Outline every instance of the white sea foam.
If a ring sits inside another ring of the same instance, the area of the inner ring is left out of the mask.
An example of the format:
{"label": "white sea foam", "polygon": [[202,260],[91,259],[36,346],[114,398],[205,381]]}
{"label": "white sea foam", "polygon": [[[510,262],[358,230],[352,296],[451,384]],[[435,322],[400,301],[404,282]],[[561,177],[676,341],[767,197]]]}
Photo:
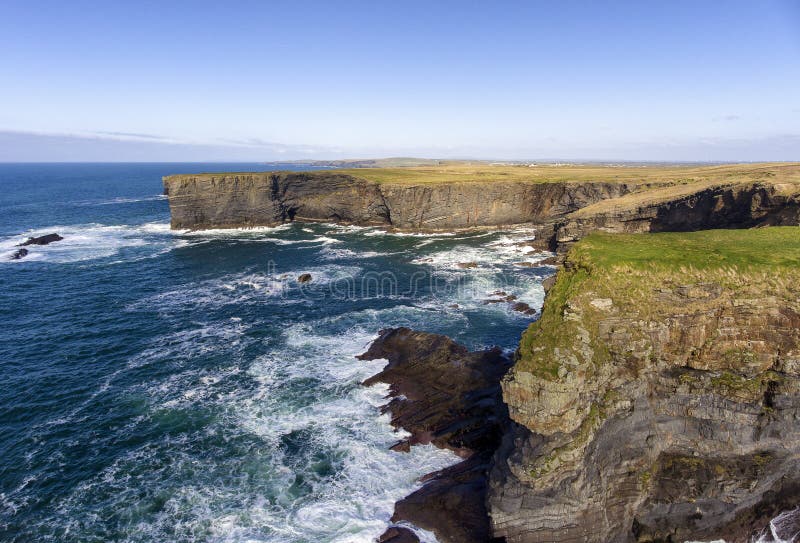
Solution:
{"label": "white sea foam", "polygon": [[[426,472],[440,469],[458,460],[452,453],[430,447],[416,447],[408,454],[396,454],[387,448],[404,434],[391,430],[388,415],[376,416],[379,406],[384,404],[388,386],[381,384],[366,389],[357,383],[381,369],[386,361],[357,361],[353,355],[364,351],[374,336],[359,327],[342,334],[322,334],[313,332],[321,323],[290,326],[285,332],[285,349],[260,359],[251,366],[250,372],[259,383],[259,392],[244,402],[237,410],[241,414],[240,424],[249,432],[256,433],[269,442],[277,442],[283,436],[306,430],[313,436],[321,450],[337,450],[344,458],[336,479],[317,489],[315,499],[299,506],[287,519],[293,533],[303,534],[302,539],[320,538],[339,542],[372,541],[385,529],[396,500],[418,488],[418,477]],[[330,391],[341,390],[344,394],[325,394],[317,401],[299,409],[287,403],[278,390],[287,384],[312,378]]]}
{"label": "white sea foam", "polygon": [[[162,223],[148,223],[140,225],[106,225],[95,223],[77,225],[59,225],[27,231],[23,234],[0,240],[0,262],[23,263],[33,261],[39,261],[59,263],[67,263],[98,259],[114,256],[124,250],[143,247],[152,248],[154,253],[168,250],[180,245],[180,242],[165,234],[169,232],[169,226]],[[30,238],[44,235],[56,232],[65,239],[42,246],[33,245],[25,247],[29,252],[27,256],[18,260],[10,260],[11,254],[18,249],[18,245]]]}
{"label": "white sea foam", "polygon": [[455,236],[456,232],[432,232],[428,233],[418,232],[391,231],[380,229],[372,229],[364,232],[364,236],[386,236],[401,237],[424,238],[449,238]]}
{"label": "white sea foam", "polygon": [[140,197],[119,197],[103,200],[87,200],[74,202],[75,205],[84,206],[97,206],[106,205],[123,204],[144,202],[166,200],[168,196],[161,194],[159,195],[155,195]]}
{"label": "white sea foam", "polygon": [[264,238],[264,240],[277,244],[282,245],[313,244],[321,244],[326,245],[340,243],[343,241],[341,240],[325,236],[318,236],[311,239],[293,239],[271,238]]}
{"label": "white sea foam", "polygon": [[[356,266],[329,264],[305,268],[300,268],[289,271],[275,269],[267,272],[244,272],[192,283],[148,297],[126,306],[125,311],[154,310],[168,318],[175,312],[185,312],[229,306],[266,303],[273,305],[289,305],[303,303],[311,303],[329,294],[344,295],[350,292],[352,283],[362,274],[363,268]],[[310,283],[302,284],[297,283],[298,275],[309,273],[312,278]]]}
{"label": "white sea foam", "polygon": [[173,231],[176,235],[187,236],[195,238],[208,238],[217,239],[221,238],[238,239],[248,239],[256,237],[263,237],[263,234],[285,231],[291,228],[291,224],[287,223],[271,227],[267,226],[240,227],[238,228],[225,228],[194,230],[182,229]]}
{"label": "white sea foam", "polygon": [[[94,395],[112,393],[122,401],[136,399],[142,403],[141,414],[127,422],[122,434],[137,436],[154,424],[178,428],[125,450],[97,474],[79,483],[53,506],[69,534],[106,533],[108,511],[121,521],[127,541],[189,541],[294,543],[312,541],[370,543],[387,528],[396,501],[420,487],[419,476],[459,461],[453,453],[429,446],[415,447],[406,455],[387,449],[404,434],[393,430],[388,415],[378,415],[388,390],[382,383],[366,389],[359,383],[382,368],[385,361],[359,361],[353,356],[366,350],[377,330],[389,326],[410,326],[422,329],[467,329],[468,320],[463,311],[442,309],[453,302],[489,313],[510,312],[506,304],[483,305],[481,301],[500,288],[537,308],[542,293],[530,271],[510,266],[520,256],[513,242],[500,238],[474,254],[487,269],[454,270],[452,263],[463,262],[463,245],[430,254],[432,271],[447,278],[465,275],[477,290],[465,293],[457,290],[410,305],[364,309],[299,324],[279,324],[238,317],[206,318],[219,308],[259,303],[278,304],[303,302],[301,290],[364,274],[361,267],[333,263],[266,272],[245,271],[175,287],[130,305],[128,311],[158,311],[170,325],[184,321],[183,329],[163,333],[108,377]],[[173,234],[164,224],[138,226],[141,235],[194,243],[206,234]],[[367,257],[322,239],[317,253],[325,260],[347,260]],[[184,419],[205,415],[211,421],[198,432],[181,430]],[[271,232],[233,232],[233,239],[273,238]],[[16,496],[0,496],[4,509],[23,502],[26,489]],[[300,288],[295,278],[302,272],[312,273],[312,284]],[[498,271],[519,275],[511,291]],[[436,541],[432,534],[414,528],[424,542]],[[159,507],[142,515],[140,508],[155,502]],[[173,319],[176,312],[185,312],[186,320]],[[270,336],[250,333],[267,328]],[[317,468],[328,461],[330,469]],[[141,374],[150,379],[130,379]]]}
{"label": "white sea foam", "polygon": [[[237,304],[259,303],[269,300],[274,303],[276,299],[286,298],[291,287],[288,274],[284,278],[270,274],[245,272],[193,283],[148,297],[133,303],[126,307],[126,311],[155,310],[167,316],[177,311],[193,311],[206,308],[218,308],[226,305]],[[291,303],[291,299],[283,301]]]}
{"label": "white sea foam", "polygon": [[321,249],[321,256],[327,260],[359,259],[364,258],[373,258],[381,256],[387,256],[395,253],[383,253],[375,251],[355,251],[351,249],[326,246]]}
{"label": "white sea foam", "polygon": [[[418,264],[426,264],[440,270],[448,270],[467,271],[474,274],[489,270],[496,270],[503,266],[508,266],[514,264],[534,264],[545,258],[547,254],[539,252],[526,242],[531,238],[530,232],[523,230],[502,235],[498,239],[477,245],[462,244],[451,246],[444,250],[421,255],[411,262]],[[474,266],[466,269],[464,265]]]}
{"label": "white sea foam", "polygon": [[[172,364],[180,368],[155,381],[136,384],[122,395],[145,395],[149,408],[124,431],[134,435],[142,421],[163,420],[165,424],[180,424],[180,417],[194,409],[214,409],[218,418],[207,432],[226,435],[217,451],[199,450],[192,434],[165,435],[162,442],[149,441],[122,455],[95,476],[82,482],[55,506],[71,534],[106,529],[101,512],[110,507],[122,519],[137,518],[142,496],[164,496],[160,509],[129,526],[128,541],[195,541],[200,533],[203,540],[232,542],[257,541],[272,543],[323,541],[342,543],[371,542],[386,529],[396,501],[420,487],[419,476],[459,461],[453,453],[430,446],[414,447],[410,454],[399,454],[387,448],[404,434],[392,430],[388,415],[378,416],[378,407],[384,403],[388,387],[382,384],[367,388],[358,383],[381,369],[385,361],[359,361],[353,356],[365,350],[375,334],[358,325],[340,333],[341,318],[332,318],[285,328],[282,342],[267,354],[249,363],[244,353],[253,340],[244,340],[242,324],[229,321],[206,324],[197,329],[163,335],[128,363],[131,372],[147,364]],[[246,462],[254,462],[252,475],[239,464],[207,463],[205,457],[223,458],[229,442],[248,436],[261,440],[261,454],[246,456]],[[209,348],[231,362],[212,370],[198,368],[192,361],[209,353]],[[333,473],[323,476],[314,472],[314,459],[321,455],[331,460]],[[285,448],[287,439],[305,439],[298,453]],[[365,318],[369,322],[391,316],[381,310]],[[432,534],[417,529],[424,542],[436,542]],[[294,489],[301,477],[308,489],[298,495]],[[350,315],[343,318],[358,322],[362,317]],[[249,378],[255,386],[244,386],[243,377]]]}
{"label": "white sea foam", "polygon": [[373,226],[347,225],[332,223],[320,223],[327,229],[327,233],[332,233],[341,232],[345,233],[380,232],[386,232],[379,227]]}

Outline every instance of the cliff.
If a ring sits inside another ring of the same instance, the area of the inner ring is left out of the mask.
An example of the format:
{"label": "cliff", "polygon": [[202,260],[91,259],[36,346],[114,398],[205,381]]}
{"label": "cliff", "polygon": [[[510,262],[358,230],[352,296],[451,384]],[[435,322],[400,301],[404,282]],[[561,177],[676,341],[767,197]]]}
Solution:
{"label": "cliff", "polygon": [[[641,230],[658,229],[658,219],[663,223],[663,229],[706,227],[703,219],[720,201],[727,206],[730,196],[718,192],[724,188],[764,182],[767,191],[754,192],[750,203],[757,208],[766,205],[786,206],[777,199],[786,186],[792,195],[800,182],[800,166],[795,164],[733,165],[710,167],[656,167],[546,166],[536,167],[457,164],[425,167],[393,168],[365,168],[302,172],[231,173],[166,176],[163,180],[171,211],[172,228],[200,229],[275,225],[294,220],[338,222],[365,225],[378,225],[402,229],[429,230],[496,226],[525,223],[558,224],[549,237],[572,240],[598,227]],[[677,202],[673,218],[662,215],[669,202]],[[680,209],[691,208],[696,218],[684,221]],[[586,215],[575,215],[585,209],[593,210]],[[796,213],[782,221],[796,220]],[[729,206],[740,207],[736,198]],[[729,223],[740,220],[732,216]]]}
{"label": "cliff", "polygon": [[796,507],[800,484],[800,290],[800,229],[792,227],[641,235],[593,234],[573,246],[546,299],[541,318],[524,333],[514,365],[501,385],[513,422],[494,461],[488,499],[494,534],[511,542],[603,542],[708,540],[747,541],[750,534],[781,511]]}
{"label": "cliff", "polygon": [[291,221],[319,221],[382,226],[404,229],[428,230],[493,226],[546,221],[607,198],[623,195],[639,187],[637,183],[603,182],[574,183],[568,182],[539,183],[500,180],[483,182],[455,180],[451,182],[410,184],[402,183],[381,183],[356,175],[334,171],[299,173],[278,172],[257,174],[183,175],[165,177],[164,182],[170,205],[172,228],[200,229],[276,225]]}

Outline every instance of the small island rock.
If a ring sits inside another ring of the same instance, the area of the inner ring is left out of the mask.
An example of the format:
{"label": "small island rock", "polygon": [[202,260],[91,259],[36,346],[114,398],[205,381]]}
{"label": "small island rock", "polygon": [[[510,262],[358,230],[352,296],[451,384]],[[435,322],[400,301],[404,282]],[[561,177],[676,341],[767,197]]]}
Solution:
{"label": "small island rock", "polygon": [[17,245],[21,247],[32,245],[47,245],[50,243],[60,241],[64,239],[63,237],[56,233],[53,233],[42,236],[36,237],[29,237],[28,240]]}

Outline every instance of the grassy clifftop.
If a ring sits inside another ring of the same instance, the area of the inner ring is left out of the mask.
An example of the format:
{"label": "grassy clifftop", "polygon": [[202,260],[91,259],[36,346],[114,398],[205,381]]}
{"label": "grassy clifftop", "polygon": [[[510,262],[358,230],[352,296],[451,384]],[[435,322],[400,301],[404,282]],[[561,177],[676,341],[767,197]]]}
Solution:
{"label": "grassy clifftop", "polygon": [[[307,174],[311,176],[346,175],[379,183],[410,184],[426,184],[505,181],[539,183],[574,182],[613,182],[638,183],[654,186],[705,183],[715,184],[749,182],[768,179],[773,182],[800,182],[800,163],[737,164],[714,166],[647,166],[555,165],[545,164],[533,166],[521,165],[495,165],[484,163],[469,163],[453,162],[436,165],[407,167],[343,168],[311,172]],[[256,175],[248,172],[223,172],[218,173],[194,174],[186,177],[222,177],[236,175]]]}
{"label": "grassy clifftop", "polygon": [[649,166],[543,165],[532,166],[518,165],[461,164],[455,163],[436,166],[397,168],[362,168],[337,170],[338,172],[382,183],[432,183],[506,181],[522,181],[534,183],[561,182],[583,182],[594,181],[638,183],[653,185],[682,185],[700,182],[721,183],[734,183],[769,179],[775,182],[790,178],[800,182],[800,164],[788,163],[744,164],[713,166]]}
{"label": "grassy clifftop", "polygon": [[800,227],[778,227],[740,230],[712,230],[687,233],[671,233],[622,235],[594,233],[575,246],[571,259],[581,265],[615,274],[624,269],[676,272],[691,269],[699,271],[721,268],[731,268],[743,273],[759,269],[768,269],[776,273],[788,270],[800,271]]}
{"label": "grassy clifftop", "polygon": [[[520,359],[515,369],[547,379],[557,379],[561,364],[555,350],[562,352],[584,328],[597,324],[598,320],[617,313],[631,319],[662,320],[682,311],[695,311],[725,301],[733,304],[739,299],[777,298],[796,303],[800,295],[800,227],[772,227],[746,230],[712,230],[688,233],[618,234],[593,233],[575,245],[568,256],[566,268],[560,272],[545,304],[541,318],[524,334],[520,347]],[[604,345],[595,345],[593,363],[601,362]]]}

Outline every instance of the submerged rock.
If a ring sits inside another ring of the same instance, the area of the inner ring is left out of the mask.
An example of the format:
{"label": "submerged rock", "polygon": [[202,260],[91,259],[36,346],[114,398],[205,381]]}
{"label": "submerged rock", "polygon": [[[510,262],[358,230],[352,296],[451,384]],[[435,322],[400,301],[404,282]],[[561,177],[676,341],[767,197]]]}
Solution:
{"label": "submerged rock", "polygon": [[47,245],[51,243],[63,240],[64,238],[56,233],[49,234],[37,237],[30,237],[26,242],[21,243],[17,245],[21,247],[32,245]]}
{"label": "submerged rock", "polygon": [[461,262],[463,263],[458,263],[457,266],[462,269],[468,269],[477,268],[478,264],[475,262]]}
{"label": "submerged rock", "polygon": [[12,254],[10,258],[13,260],[18,260],[28,255],[29,251],[23,248],[16,251]]}
{"label": "submerged rock", "polygon": [[530,307],[529,304],[522,302],[517,302],[512,306],[512,310],[520,312],[527,315],[536,315],[536,310]]}
{"label": "submerged rock", "polygon": [[298,276],[297,281],[297,282],[302,284],[305,283],[312,281],[312,277],[310,273],[305,273]]}

